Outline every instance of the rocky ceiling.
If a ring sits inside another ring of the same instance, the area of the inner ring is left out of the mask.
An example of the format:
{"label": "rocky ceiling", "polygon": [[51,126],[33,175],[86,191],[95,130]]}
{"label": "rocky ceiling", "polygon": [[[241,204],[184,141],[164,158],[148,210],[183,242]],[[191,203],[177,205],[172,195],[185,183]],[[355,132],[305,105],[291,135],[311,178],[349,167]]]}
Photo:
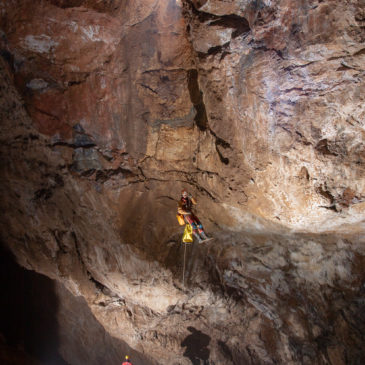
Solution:
{"label": "rocky ceiling", "polygon": [[[134,364],[364,364],[365,224],[365,6],[364,0],[9,0],[0,2],[1,86],[1,242],[23,267],[43,275],[41,281],[57,305],[40,309],[53,312],[58,341],[58,356],[71,365],[119,363],[123,352],[134,354]],[[174,217],[181,189],[188,188],[198,199],[197,213],[214,239],[210,244],[182,246],[180,242],[182,230]],[[3,349],[12,345],[1,326]],[[18,276],[3,274],[3,281],[16,283]],[[3,317],[12,309],[4,304]],[[104,343],[95,341],[104,335]]]}

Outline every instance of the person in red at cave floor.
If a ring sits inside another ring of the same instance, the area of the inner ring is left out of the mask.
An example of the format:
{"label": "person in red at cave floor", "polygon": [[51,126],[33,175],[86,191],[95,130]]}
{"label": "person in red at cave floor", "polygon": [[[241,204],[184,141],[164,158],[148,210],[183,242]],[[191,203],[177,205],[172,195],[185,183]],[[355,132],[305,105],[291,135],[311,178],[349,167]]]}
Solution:
{"label": "person in red at cave floor", "polygon": [[129,357],[127,354],[125,357],[125,361],[121,364],[124,365],[131,365],[133,364],[129,361]]}
{"label": "person in red at cave floor", "polygon": [[193,205],[197,204],[196,200],[185,190],[182,190],[181,197],[178,207],[178,213],[183,217],[186,224],[190,224],[192,228],[194,237],[195,236],[199,243],[203,242],[210,239],[206,234],[201,223],[197,217],[196,217],[192,211]]}

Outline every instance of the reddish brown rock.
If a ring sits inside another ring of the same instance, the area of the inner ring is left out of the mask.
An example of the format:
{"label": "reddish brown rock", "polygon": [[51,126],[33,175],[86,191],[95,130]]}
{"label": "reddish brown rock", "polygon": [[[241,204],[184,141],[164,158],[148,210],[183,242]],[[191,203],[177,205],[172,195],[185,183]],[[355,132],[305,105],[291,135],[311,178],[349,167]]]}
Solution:
{"label": "reddish brown rock", "polygon": [[[151,0],[125,1],[59,0],[38,2],[20,0],[1,3],[1,156],[2,242],[11,249],[21,265],[63,283],[74,296],[82,296],[107,333],[141,353],[141,357],[164,364],[187,364],[201,362],[240,364],[297,364],[350,363],[363,358],[364,210],[364,10],[361,1],[213,1]],[[205,245],[180,246],[181,232],[174,214],[181,189],[186,188],[198,198],[197,214],[215,241]],[[59,301],[67,308],[81,310],[60,288]],[[78,350],[64,339],[63,353]],[[78,363],[76,354],[66,359]],[[63,339],[71,327],[64,326]],[[100,354],[92,351],[93,362]]]}

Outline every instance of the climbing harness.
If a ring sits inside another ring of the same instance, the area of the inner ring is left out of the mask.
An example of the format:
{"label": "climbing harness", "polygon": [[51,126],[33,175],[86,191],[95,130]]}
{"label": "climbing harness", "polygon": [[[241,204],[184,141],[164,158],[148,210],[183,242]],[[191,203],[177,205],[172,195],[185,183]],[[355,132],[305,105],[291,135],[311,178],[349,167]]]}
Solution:
{"label": "climbing harness", "polygon": [[184,225],[185,223],[185,222],[184,218],[182,214],[177,214],[176,216],[179,223],[179,225]]}

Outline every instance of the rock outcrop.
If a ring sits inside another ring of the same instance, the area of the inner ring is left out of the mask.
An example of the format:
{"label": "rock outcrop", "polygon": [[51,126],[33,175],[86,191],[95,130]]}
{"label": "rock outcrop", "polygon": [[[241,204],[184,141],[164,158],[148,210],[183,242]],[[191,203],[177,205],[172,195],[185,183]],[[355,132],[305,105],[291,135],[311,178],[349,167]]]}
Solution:
{"label": "rock outcrop", "polygon": [[[147,364],[364,364],[364,333],[365,149],[365,80],[365,6],[362,0],[334,1],[166,0],[104,1],[84,0],[14,1],[0,2],[1,56],[0,91],[1,133],[1,240],[21,266],[47,276],[54,283],[59,310],[55,313],[60,340],[60,356],[70,364],[113,362],[122,352],[88,351],[93,342],[74,343],[65,340],[72,327],[71,315],[83,312],[79,326],[92,337],[106,332],[102,346],[132,351],[137,362]],[[198,215],[215,240],[206,245],[182,247],[175,212],[181,188],[186,188],[198,197]],[[102,327],[86,325],[96,318]]]}

